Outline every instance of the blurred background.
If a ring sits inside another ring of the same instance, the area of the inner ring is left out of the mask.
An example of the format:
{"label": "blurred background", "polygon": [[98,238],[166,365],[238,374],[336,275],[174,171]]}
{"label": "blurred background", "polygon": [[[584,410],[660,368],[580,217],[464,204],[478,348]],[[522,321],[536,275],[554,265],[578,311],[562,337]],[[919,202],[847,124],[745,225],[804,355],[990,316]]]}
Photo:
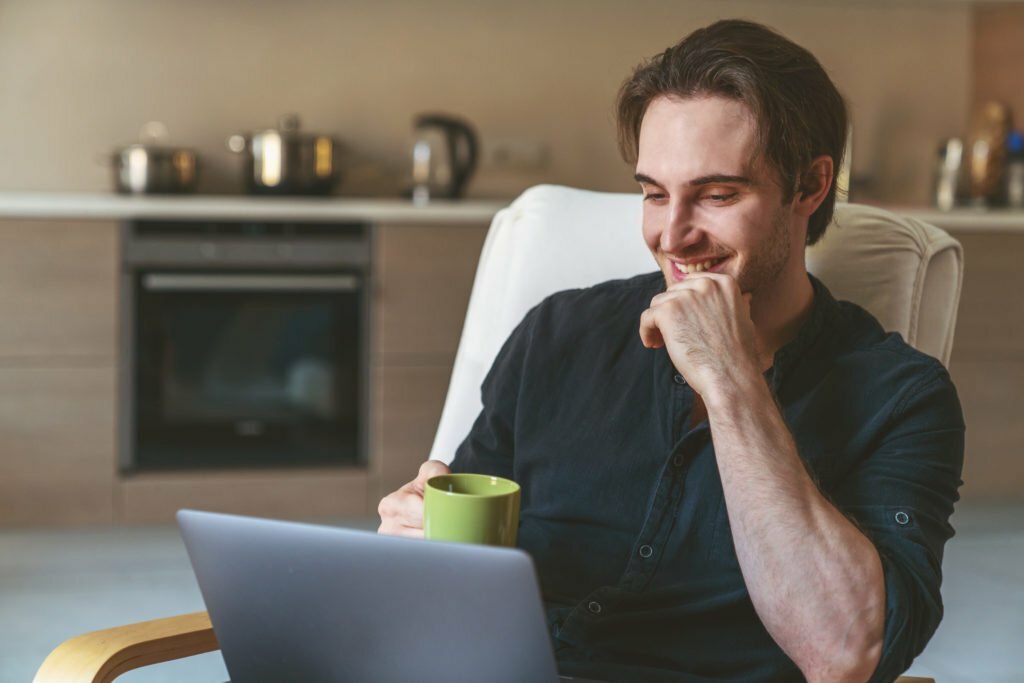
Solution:
{"label": "blurred background", "polygon": [[896,203],[928,204],[937,145],[945,138],[967,134],[973,104],[993,98],[1009,100],[1024,112],[1019,70],[1022,9],[1010,3],[984,4],[946,0],[704,1],[528,0],[518,3],[460,0],[296,0],[153,1],[137,3],[114,0],[6,0],[0,4],[0,155],[0,187],[10,190],[108,190],[109,172],[97,158],[137,139],[141,125],[155,119],[166,124],[171,142],[197,148],[204,163],[199,192],[216,193],[239,190],[237,161],[223,143],[231,133],[271,127],[284,112],[299,112],[305,128],[335,135],[350,149],[350,172],[339,192],[346,195],[391,195],[406,168],[412,119],[418,112],[440,110],[461,115],[475,124],[487,153],[468,194],[472,197],[510,197],[537,181],[608,190],[631,190],[633,183],[614,145],[612,104],[617,87],[637,62],[672,44],[692,29],[722,17],[744,17],[767,23],[813,51],[828,70],[852,106],[853,172],[861,198]]}

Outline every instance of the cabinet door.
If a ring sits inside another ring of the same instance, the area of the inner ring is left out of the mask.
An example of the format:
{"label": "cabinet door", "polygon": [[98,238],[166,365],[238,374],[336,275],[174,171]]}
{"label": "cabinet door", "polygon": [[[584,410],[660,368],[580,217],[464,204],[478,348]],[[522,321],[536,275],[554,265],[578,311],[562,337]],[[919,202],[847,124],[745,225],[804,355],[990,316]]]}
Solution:
{"label": "cabinet door", "polygon": [[486,232],[486,225],[442,226],[403,224],[378,226],[375,236],[377,290],[374,298],[376,349],[381,365],[413,362],[424,364],[442,362],[451,363],[457,348],[477,262]]}
{"label": "cabinet door", "polygon": [[117,226],[114,222],[69,222],[0,220],[0,358],[40,358],[45,365],[52,365],[56,359],[69,356],[112,365],[116,357],[118,249]]}
{"label": "cabinet door", "polygon": [[1024,422],[1019,418],[1021,389],[1024,384],[1024,301],[1018,293],[1024,279],[1020,274],[1020,257],[1024,250],[1024,235],[1015,234],[952,232],[964,247],[964,279],[949,370],[957,387],[967,426],[962,496],[966,500],[1021,498],[1020,483],[1024,478],[1024,460],[1020,456],[1020,444],[1024,442]]}
{"label": "cabinet door", "polygon": [[375,361],[372,379],[371,466],[371,514],[379,498],[415,476],[419,465],[428,456],[443,405],[480,252],[486,233],[486,225],[454,226],[404,225],[380,225],[376,234]]}
{"label": "cabinet door", "polygon": [[0,527],[15,526],[97,524],[113,522],[113,487],[115,472],[115,371],[111,368],[68,367],[58,368],[33,368],[0,367]]}

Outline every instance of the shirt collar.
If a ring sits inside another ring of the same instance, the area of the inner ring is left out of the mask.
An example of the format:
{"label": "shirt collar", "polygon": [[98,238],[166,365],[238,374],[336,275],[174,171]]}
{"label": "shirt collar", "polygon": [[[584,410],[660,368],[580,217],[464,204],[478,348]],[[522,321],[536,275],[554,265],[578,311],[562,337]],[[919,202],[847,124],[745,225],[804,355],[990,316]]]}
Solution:
{"label": "shirt collar", "polygon": [[825,285],[815,277],[807,273],[813,288],[813,299],[811,311],[798,330],[797,335],[775,353],[772,366],[766,374],[773,391],[777,391],[784,379],[807,354],[826,328],[828,323],[838,310],[839,305]]}

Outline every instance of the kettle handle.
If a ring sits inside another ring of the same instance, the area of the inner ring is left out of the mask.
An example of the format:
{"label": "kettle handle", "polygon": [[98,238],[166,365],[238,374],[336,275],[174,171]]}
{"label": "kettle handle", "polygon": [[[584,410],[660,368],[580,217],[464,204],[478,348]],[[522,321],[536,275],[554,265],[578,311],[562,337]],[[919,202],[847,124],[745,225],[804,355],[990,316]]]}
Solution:
{"label": "kettle handle", "polygon": [[[454,117],[438,114],[425,114],[418,117],[415,123],[417,127],[425,125],[442,127],[446,132],[448,152],[452,162],[452,185],[451,198],[458,198],[462,196],[466,185],[476,169],[479,157],[478,152],[479,146],[475,131],[471,125],[464,121]],[[459,139],[465,140],[465,154],[459,155]]]}
{"label": "kettle handle", "polygon": [[[451,128],[454,133],[450,141],[451,155],[453,162],[454,179],[453,198],[460,198],[463,194],[466,186],[476,169],[478,161],[478,144],[475,131],[468,124],[458,121],[453,121]],[[465,142],[465,154],[461,160],[457,155],[457,139],[460,135]]]}

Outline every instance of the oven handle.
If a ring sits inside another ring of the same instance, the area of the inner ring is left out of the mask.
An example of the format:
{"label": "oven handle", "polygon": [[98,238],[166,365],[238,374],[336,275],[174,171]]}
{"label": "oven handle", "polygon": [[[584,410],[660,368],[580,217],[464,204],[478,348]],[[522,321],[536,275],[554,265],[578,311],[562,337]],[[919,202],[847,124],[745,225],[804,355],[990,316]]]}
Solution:
{"label": "oven handle", "polygon": [[156,291],[337,291],[349,292],[358,289],[360,279],[354,275],[257,275],[235,274],[183,274],[151,273],[143,276],[142,285],[144,289]]}

